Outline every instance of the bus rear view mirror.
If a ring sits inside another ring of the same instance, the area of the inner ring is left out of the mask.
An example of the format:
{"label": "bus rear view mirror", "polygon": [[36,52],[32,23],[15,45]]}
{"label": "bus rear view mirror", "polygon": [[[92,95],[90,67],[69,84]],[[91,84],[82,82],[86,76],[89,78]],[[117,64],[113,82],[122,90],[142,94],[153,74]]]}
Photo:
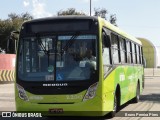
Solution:
{"label": "bus rear view mirror", "polygon": [[16,34],[19,35],[21,33],[18,31],[12,31],[11,34],[16,35]]}
{"label": "bus rear view mirror", "polygon": [[17,46],[17,42],[19,33],[19,31],[12,31],[7,42],[7,53],[14,54],[16,53]]}
{"label": "bus rear view mirror", "polygon": [[103,43],[104,47],[108,47],[107,48],[111,47],[110,36],[103,32],[103,36],[102,40],[103,38]]}

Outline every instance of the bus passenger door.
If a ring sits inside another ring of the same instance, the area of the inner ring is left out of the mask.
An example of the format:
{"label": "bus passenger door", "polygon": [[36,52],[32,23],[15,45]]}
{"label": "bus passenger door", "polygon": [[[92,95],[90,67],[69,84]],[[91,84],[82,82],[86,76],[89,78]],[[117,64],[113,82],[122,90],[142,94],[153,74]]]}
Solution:
{"label": "bus passenger door", "polygon": [[109,31],[105,28],[102,29],[104,29],[102,33],[102,54],[103,68],[104,79],[107,77],[108,73],[112,67],[111,51],[111,49],[110,37],[109,33],[106,32]]}
{"label": "bus passenger door", "polygon": [[[110,37],[109,30],[104,29],[102,33],[102,64],[103,68],[102,81],[103,88],[102,93],[103,91],[102,95],[102,99],[104,100],[103,104],[104,108],[104,111],[111,110],[113,109],[113,103],[114,95],[113,97],[114,85],[114,80],[112,76],[113,76],[111,72],[112,70],[112,65],[111,50]],[[108,34],[107,32],[108,30]]]}

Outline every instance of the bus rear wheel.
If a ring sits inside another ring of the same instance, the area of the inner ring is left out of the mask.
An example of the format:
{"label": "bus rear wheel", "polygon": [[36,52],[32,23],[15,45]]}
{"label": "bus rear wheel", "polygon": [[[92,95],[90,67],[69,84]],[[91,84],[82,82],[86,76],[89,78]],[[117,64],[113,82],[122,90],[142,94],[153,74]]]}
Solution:
{"label": "bus rear wheel", "polygon": [[140,86],[138,82],[136,90],[136,95],[134,99],[133,97],[133,103],[138,103],[140,98]]}

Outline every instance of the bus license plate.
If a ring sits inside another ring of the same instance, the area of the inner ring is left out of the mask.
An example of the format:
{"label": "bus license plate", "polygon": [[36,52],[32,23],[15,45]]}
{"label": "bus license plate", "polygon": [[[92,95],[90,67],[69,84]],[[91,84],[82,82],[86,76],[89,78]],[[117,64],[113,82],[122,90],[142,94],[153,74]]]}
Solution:
{"label": "bus license plate", "polygon": [[49,109],[49,112],[55,114],[59,114],[63,113],[63,108],[52,108],[54,109]]}

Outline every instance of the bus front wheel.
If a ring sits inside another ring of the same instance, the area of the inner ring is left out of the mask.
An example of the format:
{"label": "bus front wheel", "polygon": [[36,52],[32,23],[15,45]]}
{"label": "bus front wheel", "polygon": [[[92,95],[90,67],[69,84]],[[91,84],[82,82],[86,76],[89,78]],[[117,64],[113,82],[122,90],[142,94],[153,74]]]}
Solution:
{"label": "bus front wheel", "polygon": [[112,111],[107,115],[111,118],[115,117],[116,113],[118,110],[118,96],[117,91],[114,96],[113,110],[114,111]]}

